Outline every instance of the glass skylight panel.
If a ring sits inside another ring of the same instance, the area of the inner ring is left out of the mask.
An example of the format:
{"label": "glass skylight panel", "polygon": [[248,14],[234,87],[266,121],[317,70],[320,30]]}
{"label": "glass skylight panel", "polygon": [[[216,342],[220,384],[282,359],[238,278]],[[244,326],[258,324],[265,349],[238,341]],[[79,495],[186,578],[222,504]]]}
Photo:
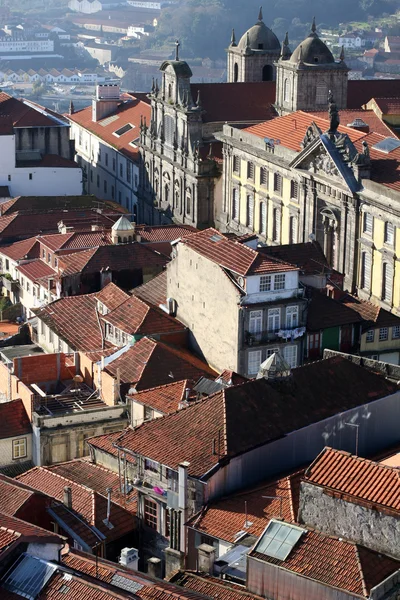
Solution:
{"label": "glass skylight panel", "polygon": [[126,133],[134,128],[134,126],[129,123],[116,130],[114,133],[115,136],[119,137]]}
{"label": "glass skylight panel", "polygon": [[282,561],[286,559],[300,538],[307,531],[293,525],[278,521],[272,519],[261,537],[255,549],[255,551],[265,555]]}
{"label": "glass skylight panel", "polygon": [[2,585],[8,590],[31,600],[34,600],[55,572],[57,570],[57,566],[27,555],[23,555],[21,559],[13,569],[7,575]]}
{"label": "glass skylight panel", "polygon": [[132,579],[122,576],[117,573],[114,574],[110,583],[115,586],[119,588],[132,593],[136,593],[143,588],[143,584]]}
{"label": "glass skylight panel", "polygon": [[223,236],[217,235],[219,234],[215,234],[210,237],[211,242],[212,241],[215,242],[219,241],[223,239]]}
{"label": "glass skylight panel", "polygon": [[396,149],[400,147],[400,140],[395,138],[389,137],[387,137],[387,138],[379,142],[373,146],[371,147],[375,150],[378,150],[382,152],[387,154]]}

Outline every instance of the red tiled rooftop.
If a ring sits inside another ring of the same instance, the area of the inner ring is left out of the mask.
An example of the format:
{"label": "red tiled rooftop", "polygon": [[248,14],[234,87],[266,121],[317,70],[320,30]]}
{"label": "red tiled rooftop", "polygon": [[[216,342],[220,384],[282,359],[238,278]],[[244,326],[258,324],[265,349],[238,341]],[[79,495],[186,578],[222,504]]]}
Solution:
{"label": "red tiled rooftop", "polygon": [[62,544],[66,540],[61,536],[51,532],[10,515],[4,513],[0,513],[0,541],[2,536],[7,531],[14,534],[14,541],[19,538],[23,541],[34,541],[39,538],[37,541],[44,543],[49,543]]}
{"label": "red tiled rooftop", "polygon": [[97,304],[96,294],[89,294],[85,295],[65,297],[57,300],[41,308],[33,310],[40,320],[44,321],[52,331],[62,339],[71,349],[76,350],[88,351],[101,350],[104,345],[103,337],[100,328],[95,309]]}
{"label": "red tiled rooftop", "polygon": [[[61,504],[52,506],[52,510],[57,513],[62,520],[69,523],[76,533],[90,544],[98,542],[98,537],[91,531],[91,527],[96,527],[109,541],[121,537],[134,529],[133,515],[112,500],[111,507],[110,520],[114,527],[110,530],[103,522],[107,515],[107,494],[105,488],[101,494],[95,491],[86,485],[78,483],[44,467],[36,467],[17,477],[18,481],[25,483],[38,490],[42,491],[60,502]],[[70,486],[72,494],[72,514],[62,503],[65,486]],[[76,516],[80,516],[81,522]]]}
{"label": "red tiled rooftop", "polygon": [[22,436],[32,433],[32,429],[30,421],[24,406],[22,400],[18,399],[16,400],[0,403],[0,439]]}
{"label": "red tiled rooftop", "polygon": [[35,282],[40,279],[43,278],[55,277],[57,275],[56,271],[52,268],[46,263],[39,258],[30,262],[25,263],[18,266],[18,270],[21,275],[25,277],[30,281]]}
{"label": "red tiled rooftop", "polygon": [[59,126],[59,124],[56,120],[45,114],[41,111],[35,110],[35,108],[11,96],[4,92],[0,92],[0,116],[7,116],[11,117],[14,127],[51,127]]}
{"label": "red tiled rooftop", "polygon": [[208,575],[204,573],[199,573],[188,571],[173,573],[168,580],[188,590],[202,594],[204,594],[206,597],[221,600],[261,600],[261,597],[246,591],[246,588],[231,581],[222,579]]}
{"label": "red tiled rooftop", "polygon": [[400,568],[400,562],[389,557],[342,539],[327,536],[315,531],[307,531],[295,545],[286,560],[282,561],[257,552],[254,550],[249,554],[267,563],[273,564],[312,580],[320,582],[325,585],[351,593],[364,598],[369,598],[371,590]]}
{"label": "red tiled rooftop", "polygon": [[188,233],[194,233],[199,231],[196,228],[189,225],[182,225],[171,224],[167,225],[156,226],[144,225],[136,225],[135,233],[140,235],[142,242],[171,242],[181,237],[188,235]]}
{"label": "red tiled rooftop", "polygon": [[368,301],[362,300],[348,293],[346,293],[338,300],[352,310],[357,312],[363,320],[367,321],[368,328],[377,327],[389,327],[395,325],[400,325],[400,317]]}
{"label": "red tiled rooftop", "polygon": [[[135,429],[128,428],[114,444],[176,469],[179,463],[185,460],[190,461],[189,474],[195,477],[203,476],[223,458],[236,456],[256,447],[276,440],[292,432],[332,416],[394,393],[399,388],[382,376],[371,372],[341,357],[333,357],[292,370],[292,376],[288,381],[258,379],[224,389],[175,413],[144,423]],[[88,439],[90,445],[116,455],[116,449],[107,439],[106,435]],[[148,361],[147,354],[141,353],[141,361]],[[115,360],[114,376],[118,365]],[[216,455],[212,450],[217,445]],[[142,340],[133,347],[138,347]]]}
{"label": "red tiled rooftop", "polygon": [[37,241],[36,237],[25,240],[19,241],[7,246],[0,247],[0,253],[12,259],[17,261],[29,256],[29,258],[39,258],[39,245]]}
{"label": "red tiled rooftop", "polygon": [[[266,137],[280,140],[281,145],[295,151],[299,152],[302,150],[301,145],[307,129],[313,122],[323,131],[329,130],[329,120],[303,111],[297,111],[287,115],[275,118],[275,119],[246,128],[245,131],[263,139]],[[356,140],[365,136],[365,132],[358,131],[340,124],[338,130],[342,133],[346,133],[353,142]]]}
{"label": "red tiled rooftop", "polygon": [[400,115],[400,97],[389,97],[387,98],[374,98],[370,101],[376,103],[377,107],[382,111],[383,115]]}
{"label": "red tiled rooftop", "polygon": [[129,295],[116,285],[112,281],[108,284],[98,292],[96,292],[96,299],[106,306],[109,311],[113,311],[125,301],[129,298]]}
{"label": "red tiled rooftop", "polygon": [[133,401],[149,407],[164,414],[170,414],[177,411],[181,402],[186,398],[186,389],[189,389],[190,397],[192,394],[193,381],[185,380],[170,383],[145,390],[128,396]]}
{"label": "red tiled rooftop", "polygon": [[163,271],[151,280],[135,288],[132,293],[144,301],[157,306],[161,304],[165,304],[167,296],[167,272]]}
{"label": "red tiled rooftop", "polygon": [[309,483],[331,489],[347,495],[350,500],[355,503],[359,501],[371,503],[400,513],[400,480],[398,470],[348,453],[330,448],[325,448],[305,472],[304,480]]}
{"label": "red tiled rooftop", "polygon": [[136,387],[137,391],[151,388],[175,380],[181,380],[187,378],[196,380],[202,376],[211,376],[215,378],[216,374],[208,365],[186,350],[168,345],[160,341],[156,341],[147,337],[143,337],[124,353],[106,365],[105,371],[114,377],[119,377],[122,384],[129,384]]}
{"label": "red tiled rooftop", "polygon": [[63,562],[67,567],[92,577],[97,575],[97,579],[104,582],[110,583],[114,575],[119,575],[134,580],[142,586],[135,593],[136,597],[142,600],[211,600],[208,596],[206,597],[199,593],[191,592],[170,583],[164,580],[156,580],[141,572],[136,572],[101,558],[96,561],[95,557],[77,550],[70,550],[70,552],[62,557]]}
{"label": "red tiled rooftop", "polygon": [[[189,520],[188,526],[204,534],[233,544],[237,543],[238,534],[243,531],[258,538],[262,533],[271,518],[281,518],[290,523],[295,523],[297,519],[300,480],[304,471],[299,472],[220,499],[207,505],[202,511]],[[245,507],[246,505],[248,526],[245,526]]]}
{"label": "red tiled rooftop", "polygon": [[178,320],[156,307],[151,307],[135,296],[131,296],[116,308],[101,318],[106,322],[121,330],[129,335],[137,334],[150,335],[183,331],[186,328]]}
{"label": "red tiled rooftop", "polygon": [[249,275],[278,272],[298,270],[294,266],[254,250],[238,242],[228,239],[215,229],[209,228],[198,233],[190,235],[182,240],[185,245],[222,267],[241,275]]}
{"label": "red tiled rooftop", "polygon": [[[356,119],[361,119],[369,126],[369,130],[385,136],[392,136],[393,132],[387,124],[377,116],[373,110],[347,110],[341,109],[339,113],[340,121],[343,126],[348,126]],[[327,111],[306,111],[310,114],[328,120],[329,118]]]}
{"label": "red tiled rooftop", "polygon": [[[114,121],[109,119],[110,115],[96,122],[92,121],[92,107],[90,106],[67,116],[72,122],[77,124],[94,134],[125,155],[134,160],[138,159],[139,153],[139,148],[130,144],[140,137],[140,123],[142,118],[147,120],[148,125],[150,123],[151,113],[151,108],[148,103],[134,97],[130,95],[130,100],[120,103],[116,111],[111,113],[117,117]],[[113,134],[127,124],[131,124],[134,128],[118,137]]]}
{"label": "red tiled rooftop", "polygon": [[85,600],[135,600],[136,595],[130,593],[122,590],[115,587],[109,588],[97,582],[93,579],[88,580],[81,576],[77,577],[74,573],[66,578],[63,572],[57,572],[40,592],[37,600],[76,600],[80,599]]}
{"label": "red tiled rooftop", "polygon": [[62,463],[47,467],[48,470],[78,484],[85,485],[99,494],[106,495],[107,488],[112,488],[112,500],[130,512],[136,514],[137,509],[136,494],[133,493],[126,495],[120,492],[120,480],[118,474],[111,471],[86,459],[78,459]]}
{"label": "red tiled rooftop", "polygon": [[362,319],[358,312],[353,310],[349,307],[339,301],[328,296],[325,291],[320,291],[316,289],[311,289],[310,292],[307,314],[307,330],[313,332],[333,327],[337,327],[359,323]]}

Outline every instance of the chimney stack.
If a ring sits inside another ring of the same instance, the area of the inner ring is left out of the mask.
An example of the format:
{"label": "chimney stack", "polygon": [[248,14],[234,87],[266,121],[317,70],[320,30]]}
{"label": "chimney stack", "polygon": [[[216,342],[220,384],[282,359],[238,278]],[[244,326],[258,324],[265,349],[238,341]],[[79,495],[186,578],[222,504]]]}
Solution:
{"label": "chimney stack", "polygon": [[211,575],[213,575],[214,570],[215,554],[215,549],[213,546],[206,544],[202,544],[197,547],[198,553],[198,571],[204,573]]}
{"label": "chimney stack", "polygon": [[102,84],[96,86],[96,94],[92,101],[92,121],[96,122],[110,115],[116,111],[120,102],[120,89],[119,85],[113,84]]}
{"label": "chimney stack", "polygon": [[63,502],[66,507],[70,509],[72,509],[72,492],[71,487],[67,486],[64,487],[63,496]]}
{"label": "chimney stack", "polygon": [[162,577],[162,560],[156,557],[152,557],[147,560],[148,567],[148,575],[155,578],[161,579]]}

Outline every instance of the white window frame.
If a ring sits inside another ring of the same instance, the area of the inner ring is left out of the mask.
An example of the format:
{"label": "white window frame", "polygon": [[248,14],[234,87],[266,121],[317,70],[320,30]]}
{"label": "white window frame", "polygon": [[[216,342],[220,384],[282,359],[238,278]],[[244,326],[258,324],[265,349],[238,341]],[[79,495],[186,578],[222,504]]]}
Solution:
{"label": "white window frame", "polygon": [[394,246],[395,230],[393,223],[389,222],[385,222],[384,231],[384,243],[389,244],[387,245]]}
{"label": "white window frame", "polygon": [[14,439],[12,442],[12,452],[13,460],[15,460],[28,457],[27,456],[27,439],[25,436],[24,438]]}
{"label": "white window frame", "polygon": [[281,291],[286,289],[286,274],[284,273],[279,273],[274,276],[274,290],[277,291]]}
{"label": "white window frame", "polygon": [[262,361],[262,351],[260,350],[254,350],[256,351],[252,351],[248,352],[248,374],[251,375],[257,375],[260,366]]}
{"label": "white window frame", "polygon": [[262,275],[260,276],[259,285],[259,291],[261,292],[265,292],[272,291],[273,287],[272,286],[272,276],[270,275]]}
{"label": "white window frame", "polygon": [[389,337],[389,332],[388,327],[381,327],[379,330],[379,341],[387,341]]}
{"label": "white window frame", "polygon": [[293,329],[297,327],[298,327],[299,319],[299,307],[298,305],[294,305],[292,306],[288,306],[286,309],[286,328],[289,329]]}
{"label": "white window frame", "polygon": [[288,367],[293,368],[297,367],[297,345],[286,345],[283,349],[283,356],[285,360],[285,362],[290,366]]}
{"label": "white window frame", "polygon": [[249,333],[253,336],[258,340],[260,340],[262,335],[263,323],[263,310],[257,310],[255,311],[250,311],[249,320]]}
{"label": "white window frame", "polygon": [[400,339],[400,325],[396,325],[392,327],[392,339]]}
{"label": "white window frame", "polygon": [[366,343],[373,343],[375,338],[375,330],[373,329],[371,329],[366,332]]}
{"label": "white window frame", "polygon": [[365,212],[364,211],[363,218],[363,233],[368,234],[366,235],[372,236],[373,230],[373,217],[371,213]]}
{"label": "white window frame", "polygon": [[270,308],[272,309],[268,309],[268,315],[267,319],[268,327],[268,331],[269,333],[273,333],[279,330],[281,326],[281,309],[279,308]]}

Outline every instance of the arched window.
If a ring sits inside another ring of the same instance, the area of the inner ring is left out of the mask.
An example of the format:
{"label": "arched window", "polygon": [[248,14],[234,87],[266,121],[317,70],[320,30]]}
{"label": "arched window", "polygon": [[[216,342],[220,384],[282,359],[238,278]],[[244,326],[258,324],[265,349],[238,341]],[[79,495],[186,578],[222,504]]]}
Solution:
{"label": "arched window", "polygon": [[273,67],[270,65],[265,65],[262,70],[262,81],[272,81],[273,79]]}
{"label": "arched window", "polygon": [[189,193],[186,198],[186,211],[187,215],[190,215],[191,213],[191,197]]}
{"label": "arched window", "polygon": [[175,208],[178,208],[179,202],[179,192],[177,189],[175,192],[175,205],[174,203]]}
{"label": "arched window", "polygon": [[260,229],[260,234],[266,236],[267,230],[267,208],[265,202],[261,202],[260,205],[260,224],[259,231]]}
{"label": "arched window", "polygon": [[234,82],[238,82],[238,65],[236,62],[234,65]]}
{"label": "arched window", "polygon": [[165,184],[164,189],[164,202],[169,202],[169,185],[167,184]]}
{"label": "arched window", "polygon": [[172,97],[172,86],[170,83],[168,86],[168,99],[171,99]]}
{"label": "arched window", "polygon": [[290,95],[290,82],[288,78],[287,77],[284,81],[284,101],[287,102],[289,101]]}

